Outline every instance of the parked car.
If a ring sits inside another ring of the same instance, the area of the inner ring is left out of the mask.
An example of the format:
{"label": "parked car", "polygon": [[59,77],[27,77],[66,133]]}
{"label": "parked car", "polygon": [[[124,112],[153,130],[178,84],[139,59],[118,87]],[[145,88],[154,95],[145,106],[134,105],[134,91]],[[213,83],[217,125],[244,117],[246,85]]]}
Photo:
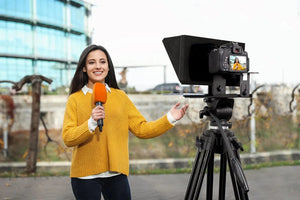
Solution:
{"label": "parked car", "polygon": [[164,84],[160,84],[154,87],[151,91],[152,93],[159,94],[176,93],[181,93],[182,90],[180,84],[178,83],[162,83]]}
{"label": "parked car", "polygon": [[203,94],[203,90],[202,89],[199,85],[182,85],[181,87],[182,93],[198,93]]}
{"label": "parked car", "polygon": [[202,88],[198,85],[181,85],[178,83],[164,83],[156,86],[150,91],[153,93],[158,94],[162,94],[177,93],[175,94],[184,93],[198,93],[202,94],[203,92]]}

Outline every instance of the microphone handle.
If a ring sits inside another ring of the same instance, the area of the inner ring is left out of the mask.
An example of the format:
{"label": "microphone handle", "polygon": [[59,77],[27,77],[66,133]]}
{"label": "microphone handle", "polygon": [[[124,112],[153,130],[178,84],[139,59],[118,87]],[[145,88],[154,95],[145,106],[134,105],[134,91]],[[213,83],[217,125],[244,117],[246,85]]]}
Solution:
{"label": "microphone handle", "polygon": [[[102,132],[102,128],[104,124],[103,123],[103,119],[99,119],[98,121],[97,119],[97,125],[99,128],[100,132]],[[101,106],[104,104],[101,102],[96,102],[96,106]]]}

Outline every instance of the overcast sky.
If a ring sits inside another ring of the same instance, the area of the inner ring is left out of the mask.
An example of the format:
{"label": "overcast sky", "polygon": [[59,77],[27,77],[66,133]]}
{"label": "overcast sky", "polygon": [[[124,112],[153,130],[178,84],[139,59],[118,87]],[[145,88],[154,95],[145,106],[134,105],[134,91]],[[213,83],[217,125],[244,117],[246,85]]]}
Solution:
{"label": "overcast sky", "polygon": [[[299,0],[218,0],[126,0],[97,0],[92,13],[93,43],[104,45],[110,53],[115,66],[141,66],[148,65],[167,66],[167,82],[179,82],[163,45],[162,38],[181,35],[186,35],[241,42],[246,43],[246,47],[250,60],[250,71],[259,72],[258,76],[253,74],[252,79],[260,84],[265,83],[285,83],[290,85],[300,83],[300,27]],[[152,68],[129,69],[127,76],[130,85],[142,90],[147,89],[163,82],[163,67],[150,67]],[[118,73],[116,79],[120,79]]]}

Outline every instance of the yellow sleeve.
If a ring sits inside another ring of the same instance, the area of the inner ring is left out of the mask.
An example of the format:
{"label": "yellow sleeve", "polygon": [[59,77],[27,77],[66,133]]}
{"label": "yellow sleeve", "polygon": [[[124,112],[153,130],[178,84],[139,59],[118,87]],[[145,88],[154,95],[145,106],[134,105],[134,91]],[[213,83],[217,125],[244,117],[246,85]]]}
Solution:
{"label": "yellow sleeve", "polygon": [[233,68],[233,70],[237,70],[237,63],[234,63],[232,70]]}
{"label": "yellow sleeve", "polygon": [[63,140],[66,146],[71,147],[79,145],[87,141],[92,137],[94,133],[90,133],[88,129],[88,120],[87,120],[81,124],[78,124],[77,107],[77,105],[75,99],[70,96],[67,102],[65,112],[63,124],[62,133]]}
{"label": "yellow sleeve", "polygon": [[138,110],[128,97],[127,96],[128,103],[127,101],[129,129],[136,137],[147,139],[145,138],[152,138],[160,135],[164,133],[173,127],[175,127],[168,120],[166,115],[165,115],[158,119],[157,120],[148,122],[144,117]]}

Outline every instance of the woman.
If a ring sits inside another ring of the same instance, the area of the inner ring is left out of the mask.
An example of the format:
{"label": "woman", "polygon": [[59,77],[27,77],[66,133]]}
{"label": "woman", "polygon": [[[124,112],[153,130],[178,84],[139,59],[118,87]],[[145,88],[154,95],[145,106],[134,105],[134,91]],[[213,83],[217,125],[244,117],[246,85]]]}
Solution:
{"label": "woman", "polygon": [[234,70],[239,70],[237,71],[241,70],[245,70],[246,68],[241,65],[239,61],[238,57],[236,57],[234,62],[232,70],[233,69]]}
{"label": "woman", "polygon": [[[70,87],[70,95],[67,102],[66,107],[63,125],[62,136],[65,144],[69,147],[73,147],[71,170],[70,174],[72,187],[76,199],[101,199],[101,192],[106,200],[127,200],[131,199],[130,189],[127,177],[129,173],[128,133],[128,129],[135,135],[140,138],[152,138],[162,134],[174,126],[175,122],[181,119],[184,115],[188,105],[184,105],[179,109],[180,103],[175,104],[170,111],[159,119],[151,122],[147,122],[124,92],[118,88],[112,61],[106,49],[101,46],[95,45],[90,45],[81,54],[77,68]],[[92,102],[92,92],[93,86],[97,81],[106,85],[107,95],[107,102],[102,106],[95,106]],[[103,119],[104,123],[103,131],[101,133],[97,127],[97,120]]]}

